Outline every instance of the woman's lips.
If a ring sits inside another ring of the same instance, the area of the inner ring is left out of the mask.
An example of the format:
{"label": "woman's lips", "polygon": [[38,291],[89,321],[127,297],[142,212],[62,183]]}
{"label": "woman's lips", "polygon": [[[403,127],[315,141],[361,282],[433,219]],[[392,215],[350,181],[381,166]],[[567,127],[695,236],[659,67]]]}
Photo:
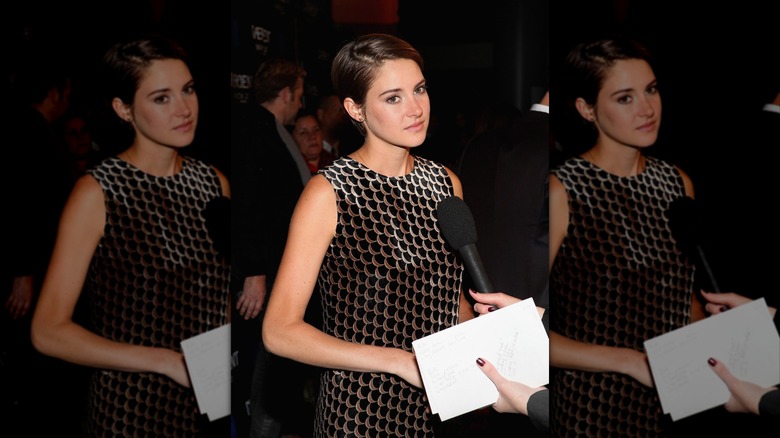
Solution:
{"label": "woman's lips", "polygon": [[655,129],[656,125],[656,121],[652,121],[640,126],[640,127],[636,128],[641,131],[651,131]]}
{"label": "woman's lips", "polygon": [[421,130],[424,126],[424,121],[420,121],[416,123],[405,128],[408,131],[417,132]]}
{"label": "woman's lips", "polygon": [[188,122],[183,123],[175,127],[174,130],[182,131],[186,131],[190,130],[193,125],[193,123],[192,121],[188,121]]}

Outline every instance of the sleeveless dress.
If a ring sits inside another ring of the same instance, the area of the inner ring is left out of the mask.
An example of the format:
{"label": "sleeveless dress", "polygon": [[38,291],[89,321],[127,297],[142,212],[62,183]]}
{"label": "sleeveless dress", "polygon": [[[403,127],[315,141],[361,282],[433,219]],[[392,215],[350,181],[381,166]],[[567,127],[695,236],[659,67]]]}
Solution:
{"label": "sleeveless dress", "polygon": [[[682,176],[675,167],[660,160],[648,157],[644,172],[634,177],[620,177],[609,173],[581,158],[575,156],[551,172],[562,182],[567,194],[570,213],[567,234],[558,252],[551,275],[553,319],[552,329],[565,337],[582,342],[644,351],[644,341],[688,324],[690,319],[694,266],[676,246],[666,214],[672,200],[686,196]],[[624,436],[655,437],[664,435],[663,414],[655,391],[622,374],[553,369],[551,381],[553,390],[552,412],[553,436]]]}
{"label": "sleeveless dress", "polygon": [[[453,249],[444,242],[435,213],[438,202],[453,195],[452,181],[442,165],[414,156],[414,169],[403,177],[389,177],[378,174],[349,157],[342,157],[319,172],[330,182],[336,195],[338,218],[336,231],[324,259],[318,279],[323,309],[324,332],[349,342],[399,348],[412,352],[412,341],[457,324],[463,268]],[[315,417],[315,437],[424,437],[433,435],[432,415],[425,412],[427,405],[423,390],[414,387],[395,375],[327,369],[321,376],[319,397]]]}
{"label": "sleeveless dress", "polygon": [[[212,167],[193,159],[184,158],[181,171],[172,177],[152,176],[117,158],[109,158],[89,172],[99,183],[105,196],[106,218],[104,233],[91,262],[87,284],[92,302],[93,330],[101,336],[122,343],[158,347],[181,351],[181,341],[227,323],[229,268],[225,258],[217,252],[207,229],[204,215],[209,202],[223,195],[219,179]],[[206,418],[200,415],[193,392],[161,374],[96,369],[91,381],[87,426],[89,436],[158,437],[193,437],[202,435],[198,424]]]}

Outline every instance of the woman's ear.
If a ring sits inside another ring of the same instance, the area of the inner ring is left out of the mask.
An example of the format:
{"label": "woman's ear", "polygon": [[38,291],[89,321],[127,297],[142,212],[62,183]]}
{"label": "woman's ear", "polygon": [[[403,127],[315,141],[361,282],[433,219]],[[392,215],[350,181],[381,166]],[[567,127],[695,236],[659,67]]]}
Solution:
{"label": "woman's ear", "polygon": [[348,115],[353,119],[360,123],[364,122],[364,118],[362,106],[358,105],[354,100],[350,98],[346,98],[344,101],[344,107]]}
{"label": "woman's ear", "polygon": [[116,114],[123,120],[129,123],[132,122],[132,115],[131,106],[127,105],[119,98],[115,97],[112,101],[112,107]]}
{"label": "woman's ear", "polygon": [[595,107],[587,103],[582,97],[576,99],[575,104],[576,109],[583,118],[589,122],[595,122],[596,120],[595,111]]}

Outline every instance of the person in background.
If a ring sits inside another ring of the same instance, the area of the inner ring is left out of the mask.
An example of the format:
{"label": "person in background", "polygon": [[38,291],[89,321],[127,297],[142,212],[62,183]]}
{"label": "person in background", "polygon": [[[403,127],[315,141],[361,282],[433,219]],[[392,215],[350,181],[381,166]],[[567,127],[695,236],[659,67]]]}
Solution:
{"label": "person in background", "polygon": [[[6,111],[0,121],[0,127],[7,137],[3,154],[4,171],[0,175],[7,196],[4,201],[4,230],[0,237],[0,247],[5,255],[0,267],[0,408],[11,420],[3,423],[3,427],[24,429],[33,435],[47,436],[53,433],[66,433],[79,425],[72,420],[81,411],[70,404],[51,414],[49,422],[40,422],[40,413],[53,404],[59,405],[76,396],[67,383],[76,380],[76,367],[41,354],[34,349],[30,339],[32,315],[39,297],[46,270],[55,243],[59,218],[75,179],[68,165],[67,150],[57,129],[57,123],[70,107],[71,73],[67,67],[68,60],[32,45],[22,57],[6,64],[13,69],[9,100],[4,102]],[[62,429],[53,429],[53,424],[60,424]]]}
{"label": "person in background", "polygon": [[301,107],[306,71],[292,60],[281,58],[268,58],[258,68],[253,79],[256,104],[239,126],[234,126],[231,140],[232,225],[231,229],[232,247],[231,289],[236,299],[231,330],[235,364],[232,388],[232,412],[239,437],[275,437],[283,433],[282,428],[299,426],[288,420],[283,425],[283,417],[292,414],[289,405],[299,396],[284,388],[289,363],[267,353],[261,342],[262,324],[268,293],[273,287],[286,242],[289,225],[296,203],[311,173],[286,126],[292,125]]}
{"label": "person in background", "polygon": [[[519,299],[533,298],[538,306],[547,307],[549,301],[548,272],[549,233],[547,180],[549,172],[549,93],[545,93],[542,99],[510,124],[481,133],[471,140],[464,151],[458,173],[463,183],[464,199],[473,214],[479,240],[477,246],[488,276],[496,289],[505,291]],[[509,431],[535,433],[540,430],[534,422],[525,417],[489,412],[485,434],[499,435]],[[477,411],[471,416],[483,414]]]}
{"label": "person in background", "polygon": [[312,114],[305,112],[298,115],[292,128],[292,135],[297,145],[307,164],[312,175],[332,162],[336,158],[324,148],[323,143],[322,131],[316,117]]}
{"label": "person in background", "polygon": [[63,137],[68,151],[73,174],[75,178],[81,177],[92,163],[92,156],[96,151],[89,126],[87,122],[87,118],[83,113],[75,112],[68,112],[62,119],[60,125]]}
{"label": "person in background", "polygon": [[[342,139],[346,134],[348,129],[351,129],[347,121],[347,117],[339,97],[333,93],[329,93],[320,97],[315,115],[322,131],[324,150],[337,158],[343,154],[340,148]],[[351,150],[346,153],[351,153]]]}

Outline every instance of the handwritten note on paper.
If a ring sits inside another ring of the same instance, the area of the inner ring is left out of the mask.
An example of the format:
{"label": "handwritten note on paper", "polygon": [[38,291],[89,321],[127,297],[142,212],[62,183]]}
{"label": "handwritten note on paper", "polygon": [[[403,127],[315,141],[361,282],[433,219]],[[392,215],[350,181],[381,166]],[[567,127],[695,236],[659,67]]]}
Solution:
{"label": "handwritten note on paper", "polygon": [[412,343],[432,412],[439,415],[442,421],[495,403],[499,395],[494,385],[480,370],[474,361],[480,357],[492,362],[502,375],[509,379],[534,387],[547,385],[549,377],[549,341],[532,298],[525,300],[417,340]]}
{"label": "handwritten note on paper", "polygon": [[773,323],[764,299],[762,298],[649,340],[644,343],[652,373],[663,409],[675,421],[723,404],[729,399],[729,392],[725,385],[709,367],[706,359],[713,357],[726,365],[735,377],[766,387],[780,383],[780,337]]}
{"label": "handwritten note on paper", "polygon": [[230,414],[230,389],[231,385],[230,354],[230,325],[228,324],[182,341],[181,345],[190,377],[191,382],[201,413],[206,414],[211,422]]}

